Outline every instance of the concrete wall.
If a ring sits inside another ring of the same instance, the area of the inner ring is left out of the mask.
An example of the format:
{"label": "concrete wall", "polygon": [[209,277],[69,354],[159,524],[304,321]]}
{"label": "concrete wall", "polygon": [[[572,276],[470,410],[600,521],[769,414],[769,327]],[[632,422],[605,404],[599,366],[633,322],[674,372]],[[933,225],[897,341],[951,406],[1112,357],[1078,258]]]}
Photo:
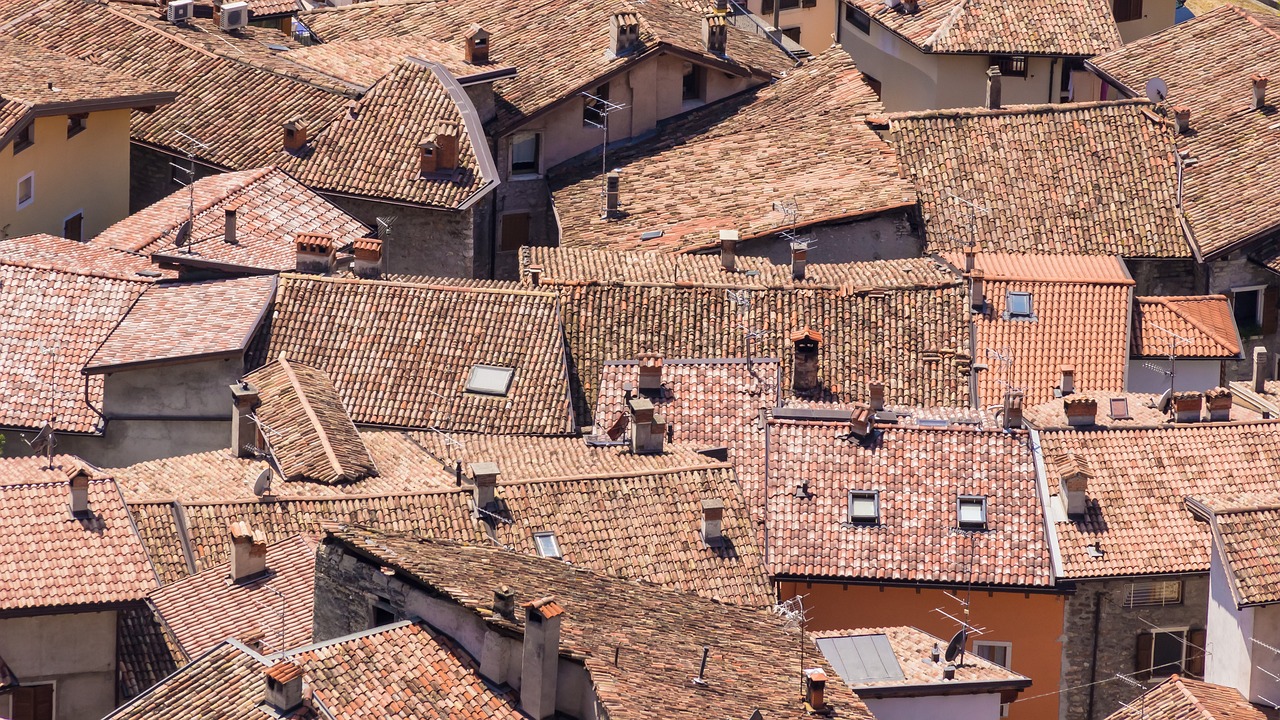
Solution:
{"label": "concrete wall", "polygon": [[[800,32],[799,43],[812,54],[819,54],[832,45],[836,29],[837,16],[841,3],[837,0],[816,0],[816,6],[784,9],[780,10],[777,27],[783,29],[799,28]],[[748,7],[750,12],[758,16],[763,23],[770,26],[774,25],[774,15],[772,11],[764,14],[762,0],[751,0],[740,4]]]}
{"label": "concrete wall", "polygon": [[[36,233],[62,236],[66,218],[83,213],[82,239],[89,239],[113,223],[127,216],[129,209],[129,109],[91,113],[86,120],[86,129],[67,138],[67,115],[36,118],[34,124],[34,144],[15,155],[11,144],[0,149],[0,239]],[[17,183],[29,173],[34,173],[34,201],[21,210],[17,209]]]}
{"label": "concrete wall", "polygon": [[1143,15],[1141,19],[1116,24],[1123,40],[1126,44],[1169,27],[1173,26],[1176,9],[1176,0],[1143,0]]}
{"label": "concrete wall", "polygon": [[[1063,594],[973,590],[971,598],[971,623],[988,629],[980,640],[1012,643],[1010,669],[1031,679],[1034,683],[1019,696],[1029,698],[1010,705],[1010,718],[1028,720],[1057,716],[1059,695],[1046,695],[1058,690],[1061,665],[1061,632],[1065,602]],[[956,613],[962,612],[959,604],[937,587],[893,587],[836,583],[780,581],[779,596],[783,600],[803,594],[808,619],[806,630],[813,631],[903,625],[913,626],[945,639],[951,637],[958,629],[957,625],[934,610],[940,608]],[[966,590],[953,588],[948,591],[965,598]]]}
{"label": "concrete wall", "polygon": [[[0,656],[24,685],[55,682],[55,719],[60,720],[79,720],[102,717],[115,708],[116,690],[116,611],[0,618]],[[0,716],[10,717],[9,698],[0,694]]]}
{"label": "concrete wall", "polygon": [[975,695],[953,695],[929,697],[891,698],[876,699],[864,697],[864,701],[877,720],[921,720],[925,718],[944,718],[948,720],[997,720],[1000,716],[1000,693]]}
{"label": "concrete wall", "polygon": [[[1241,253],[1236,253],[1231,256],[1208,265],[1208,282],[1207,292],[1211,294],[1225,294],[1231,296],[1233,288],[1280,285],[1280,277],[1268,269],[1249,260]],[[1226,362],[1226,371],[1228,380],[1245,380],[1251,376],[1251,361],[1253,348],[1264,347],[1273,355],[1280,351],[1280,333],[1246,336],[1244,328],[1240,328],[1245,360]]]}
{"label": "concrete wall", "polygon": [[[836,263],[919,257],[923,251],[923,241],[914,233],[909,216],[905,213],[880,215],[848,223],[818,226],[809,230],[807,235],[817,242],[808,253],[809,263]],[[738,251],[739,255],[751,257],[765,257],[778,264],[790,264],[790,242],[776,236],[747,241],[741,244]]]}
{"label": "concrete wall", "polygon": [[[1101,720],[1146,691],[1120,681],[1089,684],[1134,671],[1138,636],[1153,627],[1189,627],[1195,629],[1206,628],[1209,589],[1208,574],[1180,575],[1183,585],[1183,598],[1180,604],[1161,607],[1123,608],[1128,579],[1078,581],[1075,594],[1067,599],[1063,632],[1062,700],[1060,717],[1066,720]],[[1153,678],[1149,684],[1153,685],[1163,678]],[[1176,579],[1171,576],[1157,579]]]}
{"label": "concrete wall", "polygon": [[1212,652],[1206,656],[1205,677],[1206,682],[1237,688],[1246,698],[1254,699],[1252,684],[1253,644],[1249,641],[1255,634],[1255,608],[1237,609],[1229,587],[1229,582],[1216,548],[1211,555],[1210,586],[1207,620],[1207,635]]}
{"label": "concrete wall", "polygon": [[[1203,391],[1222,385],[1223,363],[1217,360],[1179,360],[1174,367],[1174,391]],[[1153,365],[1167,371],[1170,367],[1170,362],[1166,359],[1130,359],[1128,369],[1128,380],[1126,390],[1130,392],[1149,393],[1162,393],[1169,389],[1170,378],[1161,371],[1149,369],[1145,365]]]}

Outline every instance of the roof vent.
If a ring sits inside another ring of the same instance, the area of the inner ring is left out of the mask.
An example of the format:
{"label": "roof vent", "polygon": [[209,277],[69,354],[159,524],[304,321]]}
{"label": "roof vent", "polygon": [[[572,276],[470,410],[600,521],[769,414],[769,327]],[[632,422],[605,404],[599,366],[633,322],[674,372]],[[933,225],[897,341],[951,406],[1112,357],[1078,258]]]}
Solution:
{"label": "roof vent", "polygon": [[484,509],[494,501],[496,493],[496,485],[500,470],[497,464],[489,462],[471,463],[470,468],[474,486],[474,501],[477,509]]}
{"label": "roof vent", "polygon": [[636,13],[628,11],[622,11],[614,14],[611,18],[611,34],[612,44],[611,51],[616,56],[621,56],[633,50],[639,43],[639,19]]}
{"label": "roof vent", "polygon": [[812,668],[804,670],[805,678],[805,698],[806,710],[813,713],[824,714],[829,714],[830,709],[825,702],[825,687],[827,679],[824,671],[820,668]]}
{"label": "roof vent", "polygon": [[1173,108],[1175,128],[1179,134],[1188,134],[1191,130],[1190,125],[1191,109],[1183,106]]}
{"label": "roof vent", "polygon": [[606,174],[605,195],[605,209],[603,219],[609,219],[617,216],[619,211],[620,181],[620,174],[616,169]]}
{"label": "roof vent", "polygon": [[979,269],[972,269],[969,274],[970,283],[971,309],[975,312],[981,313],[985,307],[984,282],[985,274],[983,270]]}
{"label": "roof vent", "polygon": [[238,245],[237,230],[237,209],[229,206],[225,208],[224,238],[224,242],[231,245]]}
{"label": "roof vent", "polygon": [[[987,77],[985,107],[990,110],[997,110],[1001,109],[1002,100],[1001,95],[1002,74],[998,66],[993,65],[988,68],[986,73]],[[915,5],[915,0],[904,0],[903,5],[906,6],[907,2],[911,2]],[[907,14],[912,14],[909,10]]]}
{"label": "roof vent", "polygon": [[853,403],[850,417],[850,432],[854,435],[860,438],[864,438],[871,432],[872,426],[873,412],[870,405],[863,403]]}
{"label": "roof vent", "polygon": [[1096,420],[1097,404],[1095,399],[1086,397],[1072,396],[1063,400],[1064,409],[1069,427],[1094,425]]}
{"label": "roof vent", "polygon": [[873,411],[880,411],[885,409],[885,385],[881,382],[874,382],[870,384],[870,406]]}
{"label": "roof vent", "polygon": [[295,267],[297,272],[327,275],[332,272],[336,263],[336,245],[332,235],[315,233],[300,233],[295,237],[296,257]]}
{"label": "roof vent", "polygon": [[664,450],[667,427],[664,416],[655,412],[654,404],[649,400],[642,397],[627,400],[631,416],[632,434],[632,452],[636,454],[661,454]]}
{"label": "roof vent", "polygon": [[473,24],[464,36],[465,42],[465,61],[470,64],[485,64],[489,63],[490,40],[491,34],[478,24]]}
{"label": "roof vent", "polygon": [[821,333],[807,326],[790,334],[790,339],[793,345],[794,353],[792,386],[794,391],[799,392],[815,391],[818,387],[819,352],[823,337]]}
{"label": "roof vent", "polygon": [[642,353],[637,356],[639,367],[638,389],[643,395],[652,396],[661,394],[662,388],[663,354],[657,353]]}
{"label": "roof vent", "polygon": [[1262,110],[1266,108],[1266,88],[1269,81],[1267,77],[1260,74],[1254,74],[1251,78],[1253,99],[1252,110]]}
{"label": "roof vent", "polygon": [[303,673],[301,666],[289,661],[281,661],[264,671],[266,684],[264,702],[280,714],[289,713],[302,705],[303,699],[302,677]]}
{"label": "roof vent", "polygon": [[799,240],[790,242],[791,258],[792,276],[794,280],[803,280],[806,276],[807,254],[809,247],[808,241],[802,241]]}
{"label": "roof vent", "polygon": [[1089,482],[1093,475],[1086,460],[1072,453],[1068,453],[1060,456],[1056,459],[1059,475],[1059,488],[1061,495],[1065,500],[1066,512],[1069,517],[1080,517],[1086,514],[1087,506],[1087,490]]}
{"label": "roof vent", "polygon": [[504,585],[494,591],[494,600],[493,609],[496,614],[509,619],[513,619],[515,610],[515,593],[508,586]]}
{"label": "roof vent", "polygon": [[420,145],[420,172],[423,176],[438,173],[450,173],[457,168],[458,162],[459,128],[456,122],[441,121]]}
{"label": "roof vent", "polygon": [[354,253],[353,272],[358,277],[368,279],[376,279],[381,277],[382,270],[383,244],[381,240],[376,238],[359,238],[353,242]]}
{"label": "roof vent", "polygon": [[1074,366],[1069,364],[1065,364],[1060,366],[1060,382],[1058,388],[1060,397],[1065,397],[1074,394],[1075,390],[1074,379]]}

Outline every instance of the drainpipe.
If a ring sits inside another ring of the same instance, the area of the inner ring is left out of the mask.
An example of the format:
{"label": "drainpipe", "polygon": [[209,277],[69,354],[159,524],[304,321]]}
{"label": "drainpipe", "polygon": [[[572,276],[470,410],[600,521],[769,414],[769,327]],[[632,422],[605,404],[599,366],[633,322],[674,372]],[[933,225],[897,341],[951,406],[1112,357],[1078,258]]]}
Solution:
{"label": "drainpipe", "polygon": [[[1059,58],[1053,57],[1051,63],[1049,77],[1049,89],[1048,104],[1056,104],[1057,100],[1055,97],[1055,93],[1060,83],[1054,83],[1054,74]],[[1067,68],[1065,62],[1063,65],[1063,72],[1066,72]]]}
{"label": "drainpipe", "polygon": [[1092,656],[1090,672],[1090,680],[1086,719],[1093,720],[1095,701],[1095,692],[1097,680],[1098,642],[1098,635],[1100,624],[1100,618],[1103,596],[1103,591],[1099,590],[1095,595],[1095,601],[1092,640]]}

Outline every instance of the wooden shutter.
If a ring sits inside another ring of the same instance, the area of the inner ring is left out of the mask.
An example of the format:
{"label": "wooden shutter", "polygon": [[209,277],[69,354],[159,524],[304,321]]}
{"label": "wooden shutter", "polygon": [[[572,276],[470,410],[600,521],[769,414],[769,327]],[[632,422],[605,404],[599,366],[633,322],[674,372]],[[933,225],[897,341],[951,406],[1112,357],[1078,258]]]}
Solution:
{"label": "wooden shutter", "polygon": [[1136,678],[1140,680],[1145,680],[1150,678],[1151,674],[1150,670],[1152,663],[1154,644],[1154,635],[1150,632],[1142,632],[1137,636],[1135,666]]}
{"label": "wooden shutter", "polygon": [[771,15],[774,10],[774,4],[775,0],[762,0],[762,8],[761,15]]}
{"label": "wooden shutter", "polygon": [[1280,286],[1268,286],[1262,294],[1262,331],[1264,335],[1274,334],[1277,330],[1277,316],[1280,303]]}
{"label": "wooden shutter", "polygon": [[1204,672],[1204,650],[1207,632],[1203,629],[1192,629],[1187,634],[1186,660],[1185,673],[1198,678],[1203,678]]}
{"label": "wooden shutter", "polygon": [[13,690],[11,696],[11,708],[13,720],[28,720],[34,717],[34,709],[35,703],[34,692],[34,688],[26,687],[20,687]]}

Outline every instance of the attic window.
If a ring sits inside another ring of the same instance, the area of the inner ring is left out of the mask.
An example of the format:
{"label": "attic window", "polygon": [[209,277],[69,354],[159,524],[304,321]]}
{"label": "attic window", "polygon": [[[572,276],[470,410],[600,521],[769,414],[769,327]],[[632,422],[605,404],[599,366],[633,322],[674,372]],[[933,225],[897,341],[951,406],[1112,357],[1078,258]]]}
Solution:
{"label": "attic window", "polygon": [[1025,292],[1011,292],[1007,293],[1007,315],[1011,318],[1034,319],[1031,293]]}
{"label": "attic window", "polygon": [[473,366],[470,372],[465,391],[480,394],[498,396],[506,396],[510,388],[514,373],[514,368],[492,366],[478,364]]}
{"label": "attic window", "polygon": [[1019,55],[999,55],[1001,56],[991,56],[990,63],[999,67],[1001,75],[1007,77],[1018,77],[1023,78],[1027,77],[1027,57]]}
{"label": "attic window", "polygon": [[849,523],[866,524],[877,524],[879,520],[879,502],[878,491],[868,491],[850,490],[849,495],[848,518]]}
{"label": "attic window", "polygon": [[1113,419],[1133,419],[1129,412],[1127,398],[1110,398],[1110,417]]}
{"label": "attic window", "polygon": [[18,131],[13,144],[13,151],[15,155],[34,144],[34,124],[33,122],[26,125]]}
{"label": "attic window", "polygon": [[987,499],[983,496],[960,495],[958,499],[958,525],[961,529],[972,530],[987,530]]}
{"label": "attic window", "polygon": [[1182,603],[1182,583],[1178,580],[1169,581],[1152,581],[1129,583],[1124,600],[1124,607],[1131,608],[1135,607],[1175,605]]}
{"label": "attic window", "polygon": [[70,138],[85,130],[87,126],[87,114],[75,114],[68,116],[67,127],[67,137]]}
{"label": "attic window", "polygon": [[562,556],[558,541],[554,532],[540,532],[534,534],[534,539],[538,555],[545,558],[561,558]]}

